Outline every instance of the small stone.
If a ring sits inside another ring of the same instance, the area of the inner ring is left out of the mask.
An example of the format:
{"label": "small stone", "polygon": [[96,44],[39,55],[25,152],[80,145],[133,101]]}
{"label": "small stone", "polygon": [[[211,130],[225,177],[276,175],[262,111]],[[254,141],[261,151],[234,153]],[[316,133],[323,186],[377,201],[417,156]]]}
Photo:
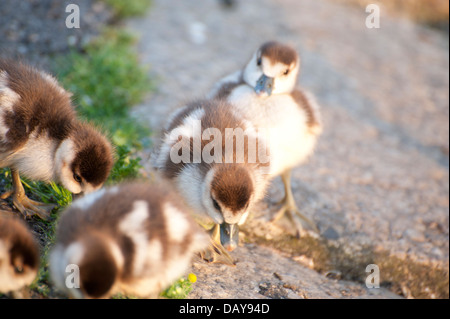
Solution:
{"label": "small stone", "polygon": [[25,55],[28,51],[27,47],[23,45],[19,45],[17,49],[17,50],[21,55]]}
{"label": "small stone", "polygon": [[72,47],[76,45],[77,41],[77,40],[76,36],[72,35],[67,37],[67,41],[68,45]]}
{"label": "small stone", "polygon": [[203,44],[207,41],[206,30],[206,25],[200,22],[196,21],[196,22],[191,23],[189,27],[189,33],[192,43],[199,45]]}
{"label": "small stone", "polygon": [[442,250],[437,247],[434,247],[431,251],[432,254],[438,257],[443,257],[444,255],[442,251]]}
{"label": "small stone", "polygon": [[336,270],[332,270],[330,271],[329,271],[325,273],[325,277],[330,278],[328,279],[340,280],[342,277],[342,273],[340,271]]}
{"label": "small stone", "polygon": [[28,38],[29,41],[33,43],[37,42],[39,39],[39,34],[33,33],[34,34],[30,34]]}
{"label": "small stone", "polygon": [[409,229],[404,232],[404,236],[416,242],[424,242],[425,240],[425,235],[420,232],[414,229]]}
{"label": "small stone", "polygon": [[269,282],[264,282],[259,284],[259,293],[262,295],[272,299],[287,299],[288,297],[288,291],[281,285],[274,284]]}
{"label": "small stone", "polygon": [[299,256],[293,257],[293,260],[298,262],[307,267],[311,269],[314,269],[314,264],[315,266],[313,259],[308,257],[304,255]]}
{"label": "small stone", "polygon": [[338,232],[332,227],[328,227],[323,233],[322,236],[328,239],[332,240],[336,240],[340,237]]}
{"label": "small stone", "polygon": [[276,272],[273,273],[273,274],[275,278],[279,279],[281,282],[283,280],[282,276]]}

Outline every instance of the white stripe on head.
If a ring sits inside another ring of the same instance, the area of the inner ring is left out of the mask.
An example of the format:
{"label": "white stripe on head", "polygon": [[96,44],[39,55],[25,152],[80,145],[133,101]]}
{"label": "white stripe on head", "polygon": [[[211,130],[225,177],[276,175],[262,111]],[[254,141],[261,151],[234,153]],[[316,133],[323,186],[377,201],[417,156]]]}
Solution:
{"label": "white stripe on head", "polygon": [[20,100],[20,96],[15,92],[8,86],[9,80],[9,76],[7,72],[3,70],[4,71],[0,71],[0,103],[2,107],[2,110],[7,110],[11,111],[13,105],[19,100]]}
{"label": "white stripe on head", "polygon": [[145,261],[147,253],[148,240],[147,233],[145,227],[145,222],[149,217],[149,210],[148,203],[143,200],[138,200],[133,203],[133,208],[124,218],[119,225],[119,230],[123,233],[130,237],[133,242],[135,247],[134,262],[134,270],[136,274],[140,273],[145,265]]}
{"label": "white stripe on head", "polygon": [[165,217],[167,230],[169,237],[173,240],[177,242],[182,242],[189,231],[189,224],[184,213],[170,203],[166,203],[163,207],[163,212]]}

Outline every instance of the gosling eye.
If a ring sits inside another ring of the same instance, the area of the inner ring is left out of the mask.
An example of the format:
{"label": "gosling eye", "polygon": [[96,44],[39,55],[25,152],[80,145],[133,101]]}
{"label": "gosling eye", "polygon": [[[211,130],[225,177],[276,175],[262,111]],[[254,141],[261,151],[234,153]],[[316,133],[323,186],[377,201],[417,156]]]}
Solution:
{"label": "gosling eye", "polygon": [[82,180],[82,179],[78,174],[74,173],[73,176],[74,180],[79,183],[81,184]]}
{"label": "gosling eye", "polygon": [[261,66],[262,64],[262,58],[258,58],[257,63],[258,66]]}
{"label": "gosling eye", "polygon": [[214,199],[212,199],[214,208],[220,212],[221,212],[221,208],[217,201]]}

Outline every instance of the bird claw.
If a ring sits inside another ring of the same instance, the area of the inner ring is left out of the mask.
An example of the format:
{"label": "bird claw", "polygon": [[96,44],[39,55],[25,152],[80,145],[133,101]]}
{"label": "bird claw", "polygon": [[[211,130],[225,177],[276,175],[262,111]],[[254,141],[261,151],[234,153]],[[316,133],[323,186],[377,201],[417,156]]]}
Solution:
{"label": "bird claw", "polygon": [[49,220],[51,211],[56,207],[56,205],[48,204],[35,201],[28,198],[25,194],[17,193],[12,190],[10,190],[1,195],[0,198],[5,199],[11,196],[12,197],[12,201],[17,210],[22,214],[24,218],[28,218],[32,216],[36,215],[43,220]]}
{"label": "bird claw", "polygon": [[42,203],[29,199],[26,195],[17,170],[11,169],[12,181],[12,188],[1,195],[0,196],[1,199],[5,199],[12,196],[12,201],[17,210],[19,210],[25,218],[35,215],[44,220],[49,220],[51,211],[56,207],[55,205]]}
{"label": "bird claw", "polygon": [[55,205],[42,203],[32,200],[25,196],[25,197],[20,200],[14,200],[13,198],[13,203],[16,208],[27,218],[36,215],[43,220],[49,220],[51,211],[57,206]]}
{"label": "bird claw", "polygon": [[[288,202],[284,202],[282,207],[278,211],[270,222],[275,223],[284,216],[287,215],[287,216],[296,229],[296,236],[299,238],[305,236],[305,230],[302,224],[306,223],[308,227],[316,233],[319,234],[320,232],[314,222],[300,212],[296,205]],[[296,221],[294,217],[298,217],[302,220],[300,222]]]}
{"label": "bird claw", "polygon": [[[282,206],[270,222],[274,223],[286,215],[289,219],[296,229],[296,237],[300,238],[305,235],[305,231],[302,224],[306,223],[310,229],[312,229],[317,235],[321,233],[314,222],[300,212],[296,204],[292,193],[291,184],[291,170],[286,170],[281,176],[284,185],[285,191],[285,197],[277,204]],[[297,221],[294,217],[297,217],[301,219],[301,222]]]}
{"label": "bird claw", "polygon": [[212,242],[208,248],[204,251],[200,253],[200,257],[204,260],[209,263],[215,263],[224,264],[230,266],[234,266],[236,265],[233,259],[221,244],[214,243]]}
{"label": "bird claw", "polygon": [[204,252],[200,253],[200,257],[204,260],[210,263],[219,263],[231,266],[235,266],[235,262],[231,256],[226,250],[221,243],[220,236],[220,225],[215,225],[212,229],[210,234],[211,236],[210,241],[211,241],[209,246]]}

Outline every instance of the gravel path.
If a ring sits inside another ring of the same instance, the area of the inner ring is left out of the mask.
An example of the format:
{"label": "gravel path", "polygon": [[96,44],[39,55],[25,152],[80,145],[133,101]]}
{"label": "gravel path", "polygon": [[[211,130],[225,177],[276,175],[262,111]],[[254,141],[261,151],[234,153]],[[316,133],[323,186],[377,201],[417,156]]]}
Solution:
{"label": "gravel path", "polygon": [[[145,17],[129,21],[128,28],[140,36],[139,50],[143,64],[149,64],[152,76],[157,79],[158,91],[135,109],[135,115],[141,117],[157,132],[170,112],[188,100],[205,95],[217,79],[241,67],[262,42],[274,39],[292,44],[299,50],[302,60],[300,84],[314,93],[322,106],[325,131],[311,162],[293,171],[293,191],[303,212],[315,220],[322,232],[321,238],[312,240],[316,245],[303,241],[290,246],[283,242],[285,232],[282,226],[268,225],[272,204],[281,198],[282,184],[278,179],[269,190],[269,195],[244,230],[244,243],[234,255],[241,261],[235,268],[197,263],[193,267],[199,278],[191,298],[265,298],[394,297],[387,289],[369,290],[363,285],[338,279],[354,279],[363,283],[365,265],[372,262],[380,264],[381,280],[392,291],[407,297],[448,297],[449,223],[449,74],[448,41],[439,32],[383,15],[381,29],[366,29],[365,24],[366,14],[364,10],[340,5],[324,0],[277,0],[240,1],[236,9],[226,10],[215,0],[180,1],[172,0],[154,0],[153,6]],[[336,271],[325,276],[324,264]]]}
{"label": "gravel path", "polygon": [[[50,70],[52,59],[58,55],[67,54],[71,48],[80,48],[99,33],[99,29],[112,19],[112,13],[102,1],[90,0],[29,0],[25,1],[9,0],[0,0],[0,56],[21,59],[38,67]],[[78,4],[80,11],[80,28],[68,29],[65,24],[68,15],[65,11],[68,4]]]}

